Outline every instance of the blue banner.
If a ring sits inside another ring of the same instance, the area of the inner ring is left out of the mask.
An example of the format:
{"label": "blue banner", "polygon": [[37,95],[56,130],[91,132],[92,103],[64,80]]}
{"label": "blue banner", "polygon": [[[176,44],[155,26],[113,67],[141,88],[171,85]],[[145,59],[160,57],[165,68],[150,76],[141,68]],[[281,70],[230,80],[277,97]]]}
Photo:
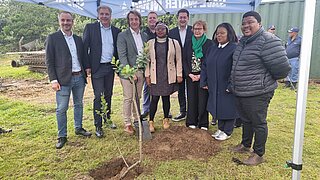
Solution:
{"label": "blue banner", "polygon": [[97,12],[96,10],[99,5],[106,5],[112,8],[112,18],[124,18],[130,10],[136,10],[140,12],[142,16],[146,16],[151,11],[155,11],[158,15],[167,14],[176,14],[179,9],[184,8],[188,10],[192,14],[219,13],[235,13],[244,12],[248,11],[253,10],[260,4],[261,0],[141,0],[134,2],[131,0],[65,0],[17,0],[17,1],[37,4],[78,14],[84,16],[90,17],[96,19],[97,17]]}

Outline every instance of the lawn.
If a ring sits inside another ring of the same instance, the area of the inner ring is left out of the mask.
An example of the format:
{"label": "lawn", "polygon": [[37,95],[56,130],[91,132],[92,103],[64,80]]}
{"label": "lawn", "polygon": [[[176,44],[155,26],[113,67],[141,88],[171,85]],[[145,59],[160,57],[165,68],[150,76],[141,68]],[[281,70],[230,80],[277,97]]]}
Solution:
{"label": "lawn", "polygon": [[[73,112],[71,107],[68,113],[68,144],[60,150],[55,149],[57,130],[55,115],[55,102],[40,104],[30,101],[23,101],[18,97],[8,96],[0,91],[0,127],[13,129],[12,133],[0,135],[0,179],[90,179],[89,171],[98,167],[110,160],[120,156],[112,137],[112,132],[117,137],[121,150],[126,157],[138,156],[138,144],[136,138],[125,135],[122,129],[122,92],[120,84],[116,84],[114,89],[112,118],[119,127],[115,130],[105,129],[106,137],[98,140],[96,137],[86,138],[79,137],[74,134],[72,117]],[[231,152],[227,149],[232,145],[238,144],[241,139],[241,128],[235,129],[234,133],[230,139],[221,143],[222,150],[214,156],[210,157],[208,161],[196,160],[185,160],[157,161],[147,158],[143,161],[143,165],[152,169],[152,174],[143,174],[137,179],[275,179],[290,179],[292,170],[285,167],[285,161],[292,159],[296,97],[296,92],[279,87],[270,105],[268,116],[269,135],[266,147],[265,163],[255,167],[239,166],[230,161],[232,157],[245,158],[247,155],[239,155]],[[320,92],[320,86],[312,83],[309,88],[307,107],[303,157],[302,179],[320,179]],[[29,72],[26,67],[10,68],[10,59],[6,56],[0,56],[0,78],[5,79],[36,79],[40,81],[47,77],[44,75]],[[92,101],[85,101],[83,126],[94,133],[92,109]],[[174,116],[178,113],[178,107],[177,98],[173,97],[172,102],[172,107],[171,111]],[[158,111],[156,119],[160,119],[162,111],[160,107]],[[210,126],[210,131],[215,131],[217,126]],[[157,127],[162,126],[159,120],[155,122]],[[183,123],[174,123],[174,125],[183,125]],[[52,92],[48,96],[53,96]]]}

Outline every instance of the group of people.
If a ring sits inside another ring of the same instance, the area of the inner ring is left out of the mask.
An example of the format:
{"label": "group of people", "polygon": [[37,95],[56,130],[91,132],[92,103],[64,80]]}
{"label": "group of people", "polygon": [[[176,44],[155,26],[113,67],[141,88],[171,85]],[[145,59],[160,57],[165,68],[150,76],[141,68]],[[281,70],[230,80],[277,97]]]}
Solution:
{"label": "group of people", "polygon": [[[111,62],[112,58],[118,59],[122,65],[135,66],[137,59],[137,55],[143,52],[144,43],[148,43],[149,59],[145,71],[137,71],[133,76],[137,90],[133,89],[134,84],[128,79],[120,75],[120,81],[123,88],[123,113],[124,131],[131,135],[135,132],[132,123],[139,120],[140,115],[133,105],[135,92],[140,100],[143,91],[144,96],[142,117],[149,117],[149,128],[152,133],[156,130],[154,123],[158,102],[161,96],[164,116],[162,124],[164,129],[168,129],[170,125],[170,95],[178,90],[180,114],[172,118],[172,122],[186,119],[186,126],[193,129],[197,128],[208,130],[209,126],[208,117],[210,113],[218,122],[218,129],[212,136],[218,140],[226,140],[231,136],[236,118],[241,118],[243,125],[241,143],[231,149],[236,152],[250,152],[253,140],[253,151],[243,164],[254,165],[262,163],[268,131],[266,117],[269,104],[277,87],[277,80],[286,77],[291,69],[283,46],[280,39],[263,29],[260,15],[254,11],[249,11],[243,15],[241,28],[243,35],[239,41],[232,26],[228,23],[222,23],[217,26],[211,40],[206,36],[207,26],[206,22],[201,20],[196,21],[192,26],[188,26],[189,12],[185,9],[180,9],[177,14],[178,26],[170,30],[164,22],[158,20],[156,12],[150,12],[148,16],[148,28],[143,32],[141,28],[142,18],[138,11],[132,10],[127,15],[128,29],[122,32],[117,28],[111,25],[112,8],[102,5],[97,8],[99,21],[86,25],[82,39],[72,33],[73,17],[68,11],[59,13],[59,20],[60,30],[48,36],[46,44],[46,56],[49,78],[56,95],[57,106],[58,138],[57,149],[62,148],[67,141],[67,118],[66,114],[71,92],[73,96],[74,108],[75,134],[88,137],[92,134],[82,127],[83,105],[82,101],[87,75],[91,75],[94,94],[93,113],[96,130],[95,135],[99,138],[105,136],[102,127],[103,122],[110,118],[111,104],[114,75]],[[97,113],[101,107],[101,97],[102,93],[108,105],[108,112],[104,118]]]}

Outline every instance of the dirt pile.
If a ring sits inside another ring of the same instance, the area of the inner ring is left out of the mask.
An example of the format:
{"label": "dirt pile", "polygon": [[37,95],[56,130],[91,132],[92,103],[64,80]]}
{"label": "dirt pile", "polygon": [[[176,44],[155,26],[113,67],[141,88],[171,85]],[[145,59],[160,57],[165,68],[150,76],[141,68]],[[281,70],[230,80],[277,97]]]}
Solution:
{"label": "dirt pile", "polygon": [[183,160],[194,160],[198,159],[203,160],[207,160],[211,156],[220,151],[220,143],[214,140],[211,136],[208,131],[197,129],[192,129],[182,126],[174,126],[166,130],[164,130],[154,134],[152,140],[145,142],[143,146],[143,152],[146,156],[155,160],[172,160],[176,159]]}

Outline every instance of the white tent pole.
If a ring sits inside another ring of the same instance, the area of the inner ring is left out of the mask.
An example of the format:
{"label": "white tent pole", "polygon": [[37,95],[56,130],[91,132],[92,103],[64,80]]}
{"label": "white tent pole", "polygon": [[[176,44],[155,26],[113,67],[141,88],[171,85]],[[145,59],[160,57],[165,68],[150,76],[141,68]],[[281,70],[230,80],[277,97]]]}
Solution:
{"label": "white tent pole", "polygon": [[314,23],[316,0],[305,0],[304,12],[303,29],[301,50],[300,59],[300,63],[299,78],[297,98],[296,106],[294,139],[293,156],[292,163],[287,164],[292,167],[292,180],[300,180],[302,165],[302,158],[303,144],[305,123],[306,107],[307,96],[310,65],[313,35]]}

